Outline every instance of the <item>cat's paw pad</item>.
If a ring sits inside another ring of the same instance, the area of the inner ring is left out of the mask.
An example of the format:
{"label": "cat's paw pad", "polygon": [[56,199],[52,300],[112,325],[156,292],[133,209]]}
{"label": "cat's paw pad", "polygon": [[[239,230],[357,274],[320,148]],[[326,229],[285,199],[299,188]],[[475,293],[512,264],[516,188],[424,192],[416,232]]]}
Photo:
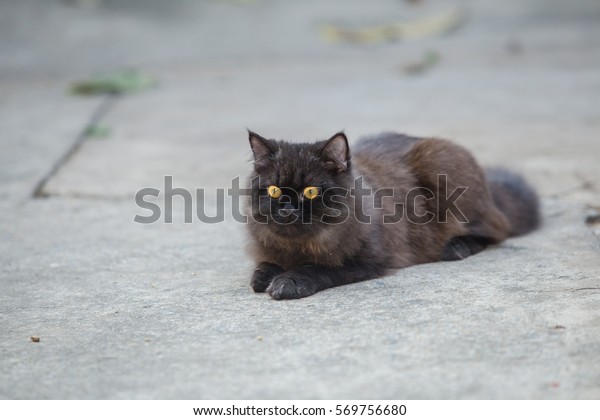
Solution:
{"label": "cat's paw pad", "polygon": [[256,269],[253,274],[251,281],[251,286],[256,293],[261,293],[266,291],[274,277],[279,274],[283,272],[282,268],[274,264],[266,263],[261,263]]}
{"label": "cat's paw pad", "polygon": [[272,298],[277,300],[290,299],[297,299],[312,295],[317,292],[313,282],[310,279],[301,277],[295,277],[289,274],[283,273],[273,279],[266,291],[270,294]]}

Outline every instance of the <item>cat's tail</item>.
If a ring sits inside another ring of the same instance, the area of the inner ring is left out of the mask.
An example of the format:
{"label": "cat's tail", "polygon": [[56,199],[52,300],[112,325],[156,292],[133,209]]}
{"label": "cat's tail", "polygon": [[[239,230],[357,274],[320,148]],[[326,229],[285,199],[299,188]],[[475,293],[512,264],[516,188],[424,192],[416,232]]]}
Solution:
{"label": "cat's tail", "polygon": [[539,202],[537,194],[522,176],[501,168],[490,168],[485,170],[488,183],[490,187],[494,202],[498,208],[502,211],[509,221],[512,226],[508,236],[516,236],[525,234],[532,231],[538,227],[540,223],[540,217]]}

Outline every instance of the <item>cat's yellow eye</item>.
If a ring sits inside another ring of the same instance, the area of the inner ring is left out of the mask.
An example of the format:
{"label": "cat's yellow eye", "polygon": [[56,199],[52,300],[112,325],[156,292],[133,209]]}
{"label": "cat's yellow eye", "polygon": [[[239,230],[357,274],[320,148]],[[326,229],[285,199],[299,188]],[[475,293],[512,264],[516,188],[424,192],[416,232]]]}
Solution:
{"label": "cat's yellow eye", "polygon": [[277,198],[279,198],[282,194],[282,193],[281,189],[276,186],[272,185],[268,187],[267,191],[269,196],[276,199]]}
{"label": "cat's yellow eye", "polygon": [[317,197],[319,193],[319,191],[318,187],[310,186],[304,189],[303,193],[306,198],[311,200]]}

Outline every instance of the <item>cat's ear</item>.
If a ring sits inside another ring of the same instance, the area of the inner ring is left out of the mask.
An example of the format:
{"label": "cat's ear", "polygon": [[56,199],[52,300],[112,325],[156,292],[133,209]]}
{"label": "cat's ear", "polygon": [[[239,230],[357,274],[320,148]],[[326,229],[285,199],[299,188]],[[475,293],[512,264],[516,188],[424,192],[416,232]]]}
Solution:
{"label": "cat's ear", "polygon": [[326,165],[337,172],[343,172],[347,170],[349,166],[350,155],[349,152],[348,140],[343,132],[339,132],[330,138],[322,148],[320,152],[321,157],[325,160]]}
{"label": "cat's ear", "polygon": [[255,166],[258,169],[262,167],[267,166],[271,161],[271,159],[275,152],[273,149],[270,141],[255,133],[249,130],[248,129],[249,139],[250,145],[253,153]]}

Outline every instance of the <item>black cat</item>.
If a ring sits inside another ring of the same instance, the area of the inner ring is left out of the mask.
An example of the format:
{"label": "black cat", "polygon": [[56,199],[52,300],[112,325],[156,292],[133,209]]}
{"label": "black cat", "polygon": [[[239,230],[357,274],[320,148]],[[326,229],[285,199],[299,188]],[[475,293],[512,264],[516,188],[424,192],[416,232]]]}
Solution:
{"label": "black cat", "polygon": [[275,299],[293,299],[305,297],[327,288],[379,277],[403,267],[433,261],[462,259],[506,238],[532,231],[539,223],[538,199],[535,193],[520,176],[500,169],[484,172],[467,150],[449,141],[387,133],[363,139],[356,144],[351,160],[347,137],[342,133],[313,144],[268,140],[250,131],[249,138],[254,158],[254,170],[250,180],[252,194],[249,204],[249,229],[252,240],[251,251],[258,264],[250,282],[255,292],[267,292]]}

